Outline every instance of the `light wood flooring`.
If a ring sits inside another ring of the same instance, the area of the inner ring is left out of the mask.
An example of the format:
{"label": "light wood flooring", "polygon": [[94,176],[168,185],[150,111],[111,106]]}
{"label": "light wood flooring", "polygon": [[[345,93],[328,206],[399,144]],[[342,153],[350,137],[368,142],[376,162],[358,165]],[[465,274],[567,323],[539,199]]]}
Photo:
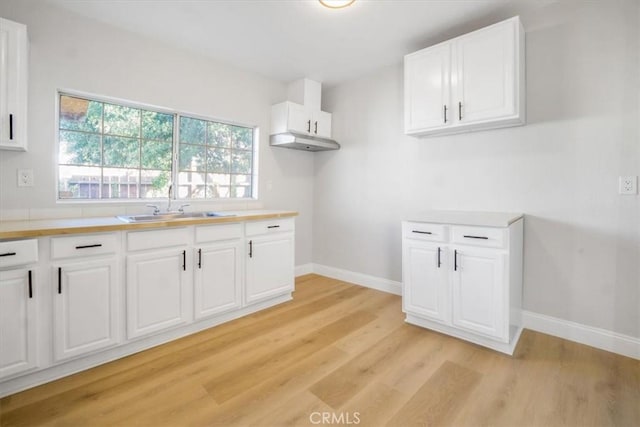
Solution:
{"label": "light wood flooring", "polygon": [[311,274],[298,279],[293,301],[273,308],[152,349],[0,400],[0,426],[246,426],[328,425],[395,426],[433,425],[438,426],[640,426],[640,361],[526,330],[513,357],[404,323],[399,297]]}

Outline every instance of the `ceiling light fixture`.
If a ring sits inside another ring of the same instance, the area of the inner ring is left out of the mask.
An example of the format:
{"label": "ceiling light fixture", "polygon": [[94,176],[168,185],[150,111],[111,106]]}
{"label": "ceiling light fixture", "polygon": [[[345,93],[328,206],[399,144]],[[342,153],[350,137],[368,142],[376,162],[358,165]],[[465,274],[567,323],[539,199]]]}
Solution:
{"label": "ceiling light fixture", "polygon": [[353,4],[355,0],[319,0],[320,3],[324,6],[333,9],[337,9],[344,8]]}

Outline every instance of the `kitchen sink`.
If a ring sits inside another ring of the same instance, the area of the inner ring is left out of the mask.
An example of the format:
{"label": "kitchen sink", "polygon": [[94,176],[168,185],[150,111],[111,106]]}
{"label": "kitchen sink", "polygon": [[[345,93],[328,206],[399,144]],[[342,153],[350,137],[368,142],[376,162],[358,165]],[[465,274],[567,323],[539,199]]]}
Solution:
{"label": "kitchen sink", "polygon": [[189,212],[181,213],[177,212],[175,213],[152,214],[130,215],[121,215],[116,217],[121,220],[128,223],[147,222],[168,221],[177,219],[200,218],[212,217],[229,216],[233,214],[212,212]]}

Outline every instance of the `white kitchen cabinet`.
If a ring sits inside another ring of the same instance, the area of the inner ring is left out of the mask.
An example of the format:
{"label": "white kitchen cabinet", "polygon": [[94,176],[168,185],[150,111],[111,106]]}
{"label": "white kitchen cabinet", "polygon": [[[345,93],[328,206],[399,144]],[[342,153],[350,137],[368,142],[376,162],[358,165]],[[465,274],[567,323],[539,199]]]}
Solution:
{"label": "white kitchen cabinet", "polygon": [[79,259],[69,262],[55,264],[52,282],[55,283],[53,307],[53,344],[55,361],[61,361],[118,344],[119,311],[118,306],[118,271],[116,258],[111,256],[97,259]]}
{"label": "white kitchen cabinet", "polygon": [[408,239],[403,248],[403,257],[405,270],[403,274],[405,285],[403,296],[403,307],[405,312],[417,313],[427,318],[440,322],[446,322],[449,317],[449,309],[447,305],[449,301],[449,288],[447,284],[447,270],[442,245],[434,243]]}
{"label": "white kitchen cabinet", "polygon": [[316,137],[331,138],[331,123],[332,117],[330,113],[317,110],[289,101],[272,106],[272,117],[271,134],[276,134],[288,132],[293,132]]}
{"label": "white kitchen cabinet", "polygon": [[20,373],[31,370],[37,367],[37,316],[38,312],[36,302],[40,296],[36,294],[35,285],[35,275],[33,270],[24,268],[14,270],[0,271],[0,378],[8,377]]}
{"label": "white kitchen cabinet", "polygon": [[410,134],[416,132],[420,132],[426,129],[440,129],[448,127],[453,123],[450,98],[451,84],[450,74],[451,58],[451,43],[445,43],[405,56],[405,132]]}
{"label": "white kitchen cabinet", "polygon": [[241,224],[226,224],[228,225],[202,226],[196,228],[196,247],[194,265],[194,313],[196,320],[237,309],[242,306],[242,290],[243,230]]}
{"label": "white kitchen cabinet", "polygon": [[[473,225],[467,223],[430,223],[418,220],[403,222],[403,309],[407,315],[407,322],[471,341],[512,355],[522,329],[521,320],[523,221],[520,214],[494,214],[501,224],[482,225],[482,220]],[[443,215],[426,215],[425,221],[432,220]],[[479,216],[486,219],[488,214],[484,213]],[[454,214],[452,219],[461,217]]]}
{"label": "white kitchen cabinet", "polygon": [[504,268],[504,258],[508,256],[497,251],[483,248],[472,248],[461,246],[453,246],[454,254],[454,270],[452,276],[452,317],[451,321],[454,326],[486,335],[507,343],[509,339],[509,323],[506,317],[508,307],[503,303],[507,294],[505,286],[507,281]]}
{"label": "white kitchen cabinet", "polygon": [[25,151],[27,147],[27,110],[28,48],[27,29],[25,25],[0,18],[0,149],[17,150]]}
{"label": "white kitchen cabinet", "polygon": [[294,224],[293,219],[283,219],[271,221],[260,221],[246,224],[246,236],[247,254],[245,258],[246,268],[245,295],[245,302],[250,303],[271,298],[278,295],[290,293],[294,290]]}
{"label": "white kitchen cabinet", "polygon": [[129,339],[140,337],[187,323],[190,319],[189,306],[191,276],[187,271],[192,267],[188,266],[187,254],[191,240],[189,228],[176,228],[176,229],[129,232],[127,238],[126,277],[127,335]]}
{"label": "white kitchen cabinet", "polygon": [[525,97],[524,30],[518,16],[405,56],[405,134],[423,136],[494,128],[525,124]]}

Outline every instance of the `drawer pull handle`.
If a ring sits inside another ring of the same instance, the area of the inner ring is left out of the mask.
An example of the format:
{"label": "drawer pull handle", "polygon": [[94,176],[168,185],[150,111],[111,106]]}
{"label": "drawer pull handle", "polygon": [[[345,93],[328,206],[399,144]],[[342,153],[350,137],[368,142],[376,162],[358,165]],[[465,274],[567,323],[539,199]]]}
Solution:
{"label": "drawer pull handle", "polygon": [[58,269],[58,294],[61,294],[62,292],[62,270],[60,266]]}
{"label": "drawer pull handle", "polygon": [[183,250],[182,254],[183,256],[183,266],[182,264],[183,271],[186,271],[186,250]]}
{"label": "drawer pull handle", "polygon": [[441,249],[442,248],[438,247],[437,254],[437,267],[440,268],[441,266]]}
{"label": "drawer pull handle", "polygon": [[9,139],[12,140],[14,139],[13,134],[13,114],[9,114]]}
{"label": "drawer pull handle", "polygon": [[93,244],[89,245],[84,245],[76,246],[75,249],[84,249],[91,248],[102,247],[102,244]]}
{"label": "drawer pull handle", "polygon": [[30,299],[33,298],[32,278],[32,270],[29,270],[28,273],[28,285],[29,297]]}
{"label": "drawer pull handle", "polygon": [[252,258],[253,250],[252,240],[250,240],[249,243],[249,257]]}
{"label": "drawer pull handle", "polygon": [[0,254],[0,257],[3,257],[14,256],[18,254],[15,252],[10,252],[6,253]]}
{"label": "drawer pull handle", "polygon": [[281,226],[279,225],[271,225],[266,228],[270,229],[278,228]]}
{"label": "drawer pull handle", "polygon": [[457,271],[458,266],[457,265],[457,250],[454,250],[454,271]]}
{"label": "drawer pull handle", "polygon": [[464,238],[477,239],[488,240],[488,237],[484,236],[479,236],[467,235],[463,235]]}
{"label": "drawer pull handle", "polygon": [[202,267],[202,248],[198,249],[198,268],[201,269]]}
{"label": "drawer pull handle", "polygon": [[431,235],[434,233],[426,231],[412,230],[412,233],[422,234]]}

